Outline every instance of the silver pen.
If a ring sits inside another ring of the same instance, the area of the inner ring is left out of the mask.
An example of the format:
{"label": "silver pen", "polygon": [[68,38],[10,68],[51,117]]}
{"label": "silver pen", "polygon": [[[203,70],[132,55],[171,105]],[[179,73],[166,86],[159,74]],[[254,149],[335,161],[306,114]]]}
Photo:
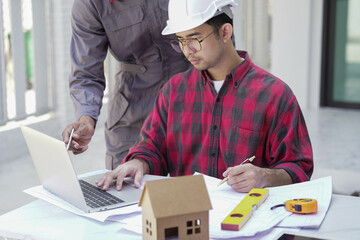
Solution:
{"label": "silver pen", "polygon": [[72,128],[69,139],[66,149],[68,152],[71,143],[73,134],[74,132],[74,128]]}

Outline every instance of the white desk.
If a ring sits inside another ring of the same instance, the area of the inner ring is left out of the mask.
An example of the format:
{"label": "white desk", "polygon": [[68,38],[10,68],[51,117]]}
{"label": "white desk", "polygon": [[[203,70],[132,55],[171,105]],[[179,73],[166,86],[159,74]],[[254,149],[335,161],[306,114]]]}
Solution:
{"label": "white desk", "polygon": [[[123,229],[121,223],[113,222],[107,222],[103,223],[78,216],[61,209],[41,200],[37,200],[31,203],[0,216],[0,238],[35,239],[118,239],[141,239],[141,236]],[[280,237],[284,233],[301,236],[325,239],[360,239],[360,198],[340,195],[333,195],[329,209],[325,218],[319,229],[303,229],[299,231],[295,231],[285,228],[275,228],[276,236]]]}

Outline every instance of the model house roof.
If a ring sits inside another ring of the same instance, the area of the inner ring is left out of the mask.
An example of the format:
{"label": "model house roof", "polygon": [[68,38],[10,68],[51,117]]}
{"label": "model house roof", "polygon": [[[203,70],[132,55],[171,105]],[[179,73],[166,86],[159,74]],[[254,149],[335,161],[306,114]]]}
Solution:
{"label": "model house roof", "polygon": [[173,216],[197,212],[207,211],[212,208],[210,200],[204,180],[202,175],[196,175],[192,176],[187,176],[170,178],[146,182],[138,205],[141,206],[147,195],[150,201],[155,218],[160,218],[169,216]]}

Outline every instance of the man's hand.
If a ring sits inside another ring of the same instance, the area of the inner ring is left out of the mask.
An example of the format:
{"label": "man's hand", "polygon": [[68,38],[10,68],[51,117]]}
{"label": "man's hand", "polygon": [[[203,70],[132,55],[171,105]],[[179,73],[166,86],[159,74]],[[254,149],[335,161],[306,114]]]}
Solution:
{"label": "man's hand", "polygon": [[255,166],[252,164],[244,164],[244,165],[232,167],[228,168],[223,174],[224,177],[229,177],[227,182],[235,191],[240,192],[249,192],[253,188],[260,188],[277,186],[282,185],[291,184],[292,180],[289,174],[283,169],[274,169],[262,168]]}
{"label": "man's hand", "polygon": [[81,116],[78,122],[75,122],[67,126],[62,133],[62,137],[65,144],[68,144],[70,135],[72,128],[74,128],[74,132],[72,137],[72,141],[71,141],[69,150],[71,150],[74,154],[78,154],[83,152],[87,150],[89,142],[90,142],[95,130],[95,120],[88,116]]}
{"label": "man's hand", "polygon": [[143,177],[144,174],[148,174],[149,172],[149,166],[144,160],[135,158],[118,166],[117,168],[111,171],[106,173],[103,177],[96,182],[96,183],[98,187],[102,187],[103,190],[108,190],[110,185],[115,178],[116,180],[116,186],[117,190],[121,190],[123,181],[125,177],[131,177],[134,179],[134,183],[136,187],[140,187],[141,181]]}

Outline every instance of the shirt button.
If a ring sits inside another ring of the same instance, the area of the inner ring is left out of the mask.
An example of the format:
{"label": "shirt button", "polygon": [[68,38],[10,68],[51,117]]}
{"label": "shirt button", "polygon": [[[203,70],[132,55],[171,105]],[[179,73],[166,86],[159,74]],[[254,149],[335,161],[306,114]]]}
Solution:
{"label": "shirt button", "polygon": [[215,100],[218,102],[220,102],[220,98],[219,97]]}
{"label": "shirt button", "polygon": [[214,127],[214,130],[218,129],[217,128],[216,124]]}
{"label": "shirt button", "polygon": [[212,153],[212,157],[215,157],[216,154],[214,153]]}

